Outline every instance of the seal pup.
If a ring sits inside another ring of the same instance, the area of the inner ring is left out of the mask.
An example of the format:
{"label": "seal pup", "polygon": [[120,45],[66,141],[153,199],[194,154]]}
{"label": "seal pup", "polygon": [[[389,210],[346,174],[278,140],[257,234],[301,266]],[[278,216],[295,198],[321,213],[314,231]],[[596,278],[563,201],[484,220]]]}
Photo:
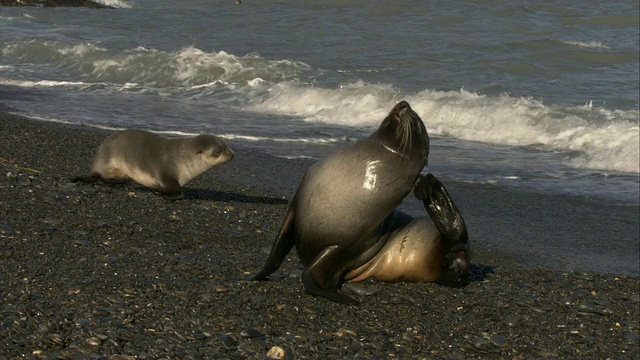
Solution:
{"label": "seal pup", "polygon": [[321,296],[340,303],[357,304],[354,299],[337,291],[345,280],[345,275],[369,261],[383,248],[391,233],[397,226],[393,216],[394,210],[414,187],[422,169],[427,165],[429,150],[429,136],[422,120],[405,100],[395,105],[373,134],[352,146],[340,150],[310,167],[302,179],[283,222],[266,263],[261,271],[248,280],[263,280],[276,271],[290,250],[295,246],[304,269],[302,279],[306,291],[312,295]]}
{"label": "seal pup", "polygon": [[115,133],[107,137],[100,146],[93,161],[91,171],[88,175],[75,177],[72,181],[78,181],[90,183],[100,180],[104,182],[125,182],[133,180],[145,186],[156,190],[164,197],[172,200],[182,198],[181,186],[214,166],[226,163],[234,158],[234,153],[221,138],[208,134],[186,137],[166,138],[145,130],[130,129]]}
{"label": "seal pup", "polygon": [[360,281],[371,278],[381,281],[435,282],[448,285],[462,284],[468,274],[470,255],[468,232],[463,217],[442,183],[432,173],[421,177],[414,190],[415,196],[423,202],[429,216],[414,218],[396,209],[389,219],[395,222],[396,228],[390,235],[383,248],[368,262],[346,274],[345,281]]}

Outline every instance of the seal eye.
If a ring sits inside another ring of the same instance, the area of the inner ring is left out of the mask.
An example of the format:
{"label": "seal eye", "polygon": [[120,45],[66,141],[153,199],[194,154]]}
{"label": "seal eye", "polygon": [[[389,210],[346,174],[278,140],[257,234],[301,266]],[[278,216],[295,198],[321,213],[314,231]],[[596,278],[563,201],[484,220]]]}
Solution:
{"label": "seal eye", "polygon": [[211,155],[212,157],[216,157],[216,158],[220,156],[220,152],[218,151],[212,151]]}

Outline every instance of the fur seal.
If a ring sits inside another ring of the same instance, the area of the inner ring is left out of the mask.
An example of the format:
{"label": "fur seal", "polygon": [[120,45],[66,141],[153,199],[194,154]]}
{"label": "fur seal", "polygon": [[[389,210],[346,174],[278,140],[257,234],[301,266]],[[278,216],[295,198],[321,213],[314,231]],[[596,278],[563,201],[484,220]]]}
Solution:
{"label": "fur seal", "polygon": [[168,199],[178,199],[182,197],[181,187],[186,183],[214,166],[226,163],[234,158],[234,153],[221,138],[209,134],[205,134],[189,137],[166,138],[144,130],[130,129],[115,133],[107,137],[100,146],[93,161],[91,171],[88,175],[75,177],[72,181],[80,181],[90,183],[100,180],[104,182],[124,182],[133,180],[145,186],[156,190],[164,197]]}
{"label": "fur seal", "polygon": [[310,167],[304,176],[292,201],[266,263],[261,271],[248,280],[263,280],[276,271],[290,250],[295,246],[304,269],[302,279],[306,291],[312,295],[321,296],[340,303],[357,304],[354,299],[337,291],[345,280],[347,275],[360,268],[380,252],[398,227],[406,225],[407,220],[398,221],[399,213],[394,210],[414,187],[423,168],[427,165],[429,150],[429,137],[423,122],[406,101],[402,101],[395,105],[373,134],[352,146],[342,149]]}

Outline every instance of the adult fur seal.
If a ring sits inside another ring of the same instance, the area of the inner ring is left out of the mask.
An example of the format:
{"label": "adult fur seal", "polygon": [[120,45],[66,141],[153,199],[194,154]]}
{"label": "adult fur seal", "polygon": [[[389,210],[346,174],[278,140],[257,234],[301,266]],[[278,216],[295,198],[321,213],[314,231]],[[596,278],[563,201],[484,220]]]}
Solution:
{"label": "adult fur seal", "polygon": [[164,197],[170,199],[177,199],[182,197],[181,187],[186,183],[214,166],[226,163],[234,157],[234,153],[221,138],[213,135],[205,134],[189,137],[166,138],[144,130],[131,129],[118,132],[107,137],[100,146],[93,161],[91,171],[88,175],[76,177],[72,181],[93,182],[100,180],[106,182],[120,182],[133,180],[145,186],[156,190]]}
{"label": "adult fur seal", "polygon": [[266,263],[261,272],[248,279],[261,281],[276,271],[294,244],[304,268],[302,276],[303,285],[308,293],[342,303],[355,304],[355,300],[337,291],[348,275],[368,262],[378,254],[398,227],[405,225],[405,221],[397,221],[394,210],[414,187],[421,171],[427,165],[429,150],[429,137],[423,122],[406,101],[400,101],[390,112],[372,135],[352,146],[339,151],[309,168],[297,190]]}

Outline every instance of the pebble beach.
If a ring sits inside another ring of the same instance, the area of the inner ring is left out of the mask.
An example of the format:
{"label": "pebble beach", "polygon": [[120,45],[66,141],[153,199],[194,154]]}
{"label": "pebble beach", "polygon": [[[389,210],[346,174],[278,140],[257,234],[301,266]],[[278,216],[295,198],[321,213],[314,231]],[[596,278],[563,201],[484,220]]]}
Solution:
{"label": "pebble beach", "polygon": [[[312,161],[278,158],[230,143],[237,156],[230,163],[214,168],[186,185],[183,200],[167,201],[140,185],[75,184],[68,179],[87,172],[97,146],[111,132],[94,128],[44,122],[0,112],[0,358],[67,359],[409,359],[538,359],[638,359],[640,355],[640,285],[637,274],[623,267],[606,272],[596,271],[569,247],[565,256],[542,263],[530,260],[527,252],[541,250],[501,248],[485,240],[492,235],[508,239],[534,236],[575,238],[575,247],[596,242],[606,249],[617,247],[620,237],[638,239],[638,205],[607,207],[595,200],[556,196],[532,195],[523,200],[507,189],[452,182],[446,183],[469,224],[473,258],[468,285],[456,288],[427,283],[362,283],[345,285],[342,290],[359,300],[359,306],[346,306],[305,294],[300,279],[301,266],[294,251],[268,282],[249,282],[242,280],[262,267],[299,180]],[[618,249],[622,254],[639,256],[637,239]],[[553,202],[570,203],[567,207],[550,206]]]}

